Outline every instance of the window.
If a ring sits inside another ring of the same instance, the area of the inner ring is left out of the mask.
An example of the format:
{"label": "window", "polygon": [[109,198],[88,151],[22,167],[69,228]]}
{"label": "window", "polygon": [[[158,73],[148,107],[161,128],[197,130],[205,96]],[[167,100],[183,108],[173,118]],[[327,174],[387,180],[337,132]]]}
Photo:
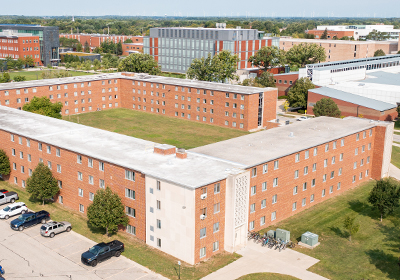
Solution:
{"label": "window", "polygon": [[219,231],[219,222],[217,222],[213,224],[213,231],[214,233]]}
{"label": "window", "polygon": [[132,181],[135,181],[135,173],[133,171],[125,170],[125,179]]}
{"label": "window", "polygon": [[94,197],[94,193],[90,192],[89,193],[89,200],[92,201],[93,201]]}
{"label": "window", "polygon": [[255,195],[256,193],[256,186],[252,186],[251,189],[251,195]]}
{"label": "window", "polygon": [[314,179],[312,179],[311,183],[311,187],[315,187],[316,181],[315,177]]}
{"label": "window", "polygon": [[60,173],[61,173],[61,165],[57,164],[57,172]]}
{"label": "window", "polygon": [[341,139],[341,146],[344,146],[344,139]]}
{"label": "window", "polygon": [[129,225],[127,225],[126,231],[131,234],[134,235],[136,235],[136,227]]}
{"label": "window", "polygon": [[277,201],[277,195],[274,195],[272,198],[272,204],[275,204]]}
{"label": "window", "polygon": [[331,163],[334,164],[335,164],[335,156],[333,156],[332,159]]}
{"label": "window", "polygon": [[337,141],[335,141],[331,144],[333,145],[333,149],[336,149],[337,143]]}
{"label": "window", "polygon": [[83,197],[83,189],[79,188],[78,189],[78,195],[81,197]]}
{"label": "window", "polygon": [[39,151],[42,151],[42,143],[38,143],[38,147]]}
{"label": "window", "polygon": [[83,176],[81,172],[78,172],[78,180],[82,180],[81,181],[83,180]]}
{"label": "window", "polygon": [[157,246],[160,247],[161,247],[161,239],[159,238],[157,238]]}
{"label": "window", "polygon": [[307,182],[304,182],[303,185],[303,191],[307,190]]}
{"label": "window", "polygon": [[369,170],[366,170],[365,174],[366,178],[369,174]]}
{"label": "window", "polygon": [[126,209],[126,213],[127,215],[132,217],[136,217],[136,213],[135,209],[127,206],[125,207]]}
{"label": "window", "polygon": [[295,179],[299,177],[299,171],[297,170],[295,170],[294,177]]}
{"label": "window", "polygon": [[161,201],[159,200],[157,200],[157,209],[160,210],[161,210]]}
{"label": "window", "polygon": [[364,159],[361,159],[360,164],[360,166],[363,166],[364,164]]}
{"label": "window", "polygon": [[215,205],[214,203],[214,214],[221,212],[220,211],[220,203],[216,203]]}
{"label": "window", "polygon": [[294,202],[292,205],[292,211],[295,211],[297,208],[297,202]]}
{"label": "window", "polygon": [[257,168],[252,168],[252,177],[256,177],[257,175]]}
{"label": "window", "polygon": [[157,219],[156,224],[157,222],[157,228],[160,229],[161,229],[161,220]]}
{"label": "window", "polygon": [[298,188],[296,185],[293,189],[293,195],[296,195],[298,192]]}
{"label": "window", "polygon": [[328,142],[325,146],[325,152],[328,152],[329,150],[329,144]]}
{"label": "window", "polygon": [[32,155],[28,154],[28,161],[31,162],[31,156]]}
{"label": "window", "polygon": [[366,152],[365,151],[365,145],[363,145],[362,148],[362,153]]}
{"label": "window", "polygon": [[88,179],[89,177],[89,184],[92,184],[93,186],[94,182],[93,176],[89,175]]}
{"label": "window", "polygon": [[206,227],[205,227],[201,229],[200,230],[200,239],[204,238],[205,236],[206,238]]}
{"label": "window", "polygon": [[367,165],[370,161],[370,156],[368,156],[367,159]]}
{"label": "window", "polygon": [[356,169],[357,167],[357,162],[354,162],[353,169]]}
{"label": "window", "polygon": [[300,153],[297,153],[295,156],[295,162],[299,162],[300,158]]}
{"label": "window", "polygon": [[84,206],[81,204],[79,204],[79,211],[83,213],[84,213]]}
{"label": "window", "polygon": [[267,173],[268,171],[268,164],[264,164],[263,167],[263,174]]}
{"label": "window", "polygon": [[338,175],[338,176],[342,175],[342,168],[339,168]]}
{"label": "window", "polygon": [[334,177],[334,171],[332,171],[330,177],[330,179],[333,179]]}
{"label": "window", "polygon": [[318,164],[314,163],[312,169],[313,172],[317,171],[316,170],[317,165]]}
{"label": "window", "polygon": [[80,164],[82,163],[82,156],[81,155],[77,155],[77,163]]}
{"label": "window", "polygon": [[310,198],[310,203],[314,202],[314,194],[312,194]]}
{"label": "window", "polygon": [[340,159],[338,160],[343,161],[343,158],[344,154],[342,152],[340,155]]}
{"label": "window", "polygon": [[317,154],[318,149],[316,146],[313,151],[313,155],[316,156]]}
{"label": "window", "polygon": [[254,203],[250,205],[250,213],[256,212],[255,211],[255,203]]}
{"label": "window", "polygon": [[278,185],[278,178],[274,178],[273,181],[273,187],[277,187]]}
{"label": "window", "polygon": [[276,218],[276,211],[275,211],[271,213],[271,221],[275,220]]}
{"label": "window", "polygon": [[302,206],[303,208],[306,204],[306,198],[303,198],[302,201]]}
{"label": "window", "polygon": [[327,176],[325,173],[323,176],[323,182],[326,182]]}
{"label": "window", "polygon": [[104,171],[104,163],[103,162],[99,162],[99,169],[100,171]]}
{"label": "window", "polygon": [[309,151],[307,151],[309,150],[305,151],[305,159],[308,159],[309,157]]}
{"label": "window", "polygon": [[200,258],[202,258],[206,256],[206,247],[204,247],[200,249]]}
{"label": "window", "polygon": [[251,221],[249,225],[249,229],[252,230],[254,229],[254,221]]}
{"label": "window", "polygon": [[99,187],[104,189],[105,187],[105,181],[102,179],[100,179],[99,182]]}
{"label": "window", "polygon": [[333,193],[333,186],[330,186],[329,191],[330,194]]}
{"label": "window", "polygon": [[308,173],[308,166],[304,167],[304,175],[307,175]]}
{"label": "window", "polygon": [[201,214],[202,215],[207,216],[207,208],[203,208],[200,210]]}
{"label": "window", "polygon": [[260,224],[261,226],[265,224],[265,216],[264,216],[260,218]]}
{"label": "window", "polygon": [[215,185],[214,183],[214,194],[220,193],[220,183],[216,183]]}
{"label": "window", "polygon": [[11,134],[10,137],[11,135],[11,141],[14,142],[14,135]]}
{"label": "window", "polygon": [[337,190],[340,190],[341,186],[341,182],[338,182],[337,186]]}
{"label": "window", "polygon": [[325,195],[325,189],[323,189],[322,192],[322,197],[326,196]]}
{"label": "window", "polygon": [[358,155],[358,148],[356,148],[355,151],[355,155]]}
{"label": "window", "polygon": [[261,202],[261,209],[265,208],[266,206],[266,199],[263,199]]}
{"label": "window", "polygon": [[28,139],[26,139],[27,145],[27,147],[30,147],[30,140]]}
{"label": "window", "polygon": [[324,167],[327,167],[328,165],[328,159],[325,159],[324,162]]}
{"label": "window", "polygon": [[262,191],[266,191],[267,189],[267,182],[263,182],[262,185]]}
{"label": "window", "polygon": [[61,196],[59,196],[59,203],[62,204],[63,204],[63,197]]}
{"label": "window", "polygon": [[356,180],[356,176],[354,175],[352,179],[352,183],[354,183]]}
{"label": "window", "polygon": [[372,129],[370,129],[369,134],[370,138],[372,135]]}
{"label": "window", "polygon": [[368,150],[371,150],[371,143],[369,143],[368,146]]}
{"label": "window", "polygon": [[359,132],[356,136],[356,141],[359,141],[359,135],[360,137]]}
{"label": "window", "polygon": [[60,157],[60,149],[58,148],[56,148],[56,156],[59,157]]}
{"label": "window", "polygon": [[88,159],[88,167],[91,167],[92,169],[93,165],[93,159],[89,158]]}
{"label": "window", "polygon": [[279,167],[279,161],[277,160],[275,161],[274,162],[274,170],[278,169]]}
{"label": "window", "polygon": [[156,183],[156,187],[159,192],[161,189],[161,182],[157,180]]}

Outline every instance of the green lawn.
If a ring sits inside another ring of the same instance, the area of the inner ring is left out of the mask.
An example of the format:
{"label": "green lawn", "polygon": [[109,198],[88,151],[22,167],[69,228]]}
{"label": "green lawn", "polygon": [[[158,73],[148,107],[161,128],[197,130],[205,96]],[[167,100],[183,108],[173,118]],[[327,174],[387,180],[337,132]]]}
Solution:
{"label": "green lawn", "polygon": [[[382,224],[379,220],[379,215],[367,202],[368,195],[374,185],[374,181],[369,181],[361,186],[313,207],[263,231],[279,228],[290,230],[292,241],[299,241],[302,233],[309,231],[319,235],[320,245],[312,250],[298,247],[297,245],[296,250],[321,260],[316,264],[309,270],[330,279],[355,279],[400,279],[398,260],[400,256],[400,233],[399,229],[400,223],[400,208],[393,215],[384,219]],[[352,237],[353,242],[349,242],[347,233],[343,226],[344,217],[349,214],[356,216],[356,220],[361,226],[359,232]]]}
{"label": "green lawn", "polygon": [[182,148],[188,149],[248,134],[248,132],[199,123],[192,121],[185,120],[132,110],[126,109],[111,109],[70,116],[65,116],[63,120],[69,120],[74,122],[78,122],[82,124],[135,137],[164,144],[170,144]]}
{"label": "green lawn", "polygon": [[285,275],[274,273],[256,273],[252,274],[249,274],[241,277],[236,280],[299,280],[298,278],[287,275]]}
{"label": "green lawn", "polygon": [[[51,204],[41,205],[41,202],[29,201],[29,195],[24,189],[0,180],[0,189],[6,189],[18,192],[20,199],[19,201],[25,202],[29,209],[34,211],[45,210],[49,212],[53,220],[62,221],[68,221],[72,223],[74,231],[96,242],[108,242],[117,239],[125,243],[125,249],[124,256],[148,268],[153,271],[161,274],[170,279],[178,279],[177,273],[178,265],[177,266],[178,259],[150,247],[145,244],[131,235],[126,233],[120,232],[113,236],[109,237],[105,236],[103,231],[89,228],[87,224],[87,218],[79,212],[67,209],[58,204]],[[199,279],[240,258],[238,254],[221,253],[207,261],[194,266],[182,262],[181,279]]]}
{"label": "green lawn", "polygon": [[[17,75],[25,76],[27,81],[32,80],[40,80],[42,79],[41,74],[44,71],[59,71],[57,70],[51,70],[47,69],[49,70],[37,71],[25,71],[11,72],[9,73],[12,80]],[[73,75],[71,76],[76,76],[93,75],[93,73],[89,73],[74,71],[67,71]]]}
{"label": "green lawn", "polygon": [[392,152],[391,163],[397,167],[400,168],[400,147],[394,146],[392,146]]}
{"label": "green lawn", "polygon": [[400,132],[394,131],[394,134],[399,135],[400,135]]}

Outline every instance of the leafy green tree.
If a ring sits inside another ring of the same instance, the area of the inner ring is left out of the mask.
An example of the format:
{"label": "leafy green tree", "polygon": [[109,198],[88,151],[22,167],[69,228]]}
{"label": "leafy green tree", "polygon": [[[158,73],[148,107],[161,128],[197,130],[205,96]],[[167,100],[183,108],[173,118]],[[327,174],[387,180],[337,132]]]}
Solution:
{"label": "leafy green tree", "polygon": [[338,107],[336,103],[330,98],[322,98],[318,101],[317,101],[313,108],[314,115],[317,117],[322,116],[326,116],[339,118],[341,116],[341,112]]}
{"label": "leafy green tree", "polygon": [[88,42],[86,41],[84,45],[84,52],[86,53],[90,53],[90,47]]}
{"label": "leafy green tree", "polygon": [[7,83],[11,81],[11,79],[9,73],[5,72],[1,77],[0,75],[0,83]]}
{"label": "leafy green tree", "polygon": [[124,205],[122,203],[121,198],[108,187],[105,190],[101,189],[97,191],[94,197],[93,202],[88,208],[87,213],[88,220],[90,225],[98,228],[102,228],[106,230],[106,236],[110,233],[115,233],[118,229],[119,225],[125,226],[128,224],[129,220],[125,213]]}
{"label": "leafy green tree", "polygon": [[306,43],[299,43],[301,44],[295,45],[288,51],[287,50],[286,57],[290,65],[297,66],[303,68],[308,64],[312,64],[325,61],[326,57],[325,50],[322,46],[318,46],[317,44],[313,43],[310,44]]}
{"label": "leafy green tree", "polygon": [[49,98],[45,97],[38,97],[34,96],[32,100],[29,102],[24,104],[23,108],[21,108],[25,111],[27,111],[51,117],[60,119],[62,118],[61,113],[62,108],[63,106],[61,102],[52,103]]}
{"label": "leafy green tree", "polygon": [[93,68],[95,71],[99,69],[101,66],[101,62],[97,59],[96,58],[93,62]]}
{"label": "leafy green tree", "polygon": [[24,67],[25,63],[25,60],[21,58],[18,58],[15,62],[15,68],[19,70],[20,70]]}
{"label": "leafy green tree", "polygon": [[[120,61],[118,67],[118,71],[122,72],[127,71],[125,72],[146,73],[153,75],[157,75],[161,72],[160,68],[157,63],[151,55],[147,54],[137,53],[133,53],[128,56]],[[103,58],[103,64],[105,59],[106,58]]]}
{"label": "leafy green tree", "polygon": [[82,52],[83,50],[82,43],[81,45],[80,43],[76,45],[76,51],[78,52]]}
{"label": "leafy green tree", "polygon": [[399,207],[400,191],[398,187],[398,183],[393,180],[387,179],[382,179],[378,181],[377,180],[376,184],[370,193],[368,198],[368,202],[372,204],[373,208],[377,209],[382,217],[380,219],[382,223],[383,217],[390,214],[394,212],[395,209]]}
{"label": "leafy green tree", "polygon": [[328,39],[328,33],[327,28],[326,28],[321,36],[320,40],[321,39]]}
{"label": "leafy green tree", "polygon": [[24,61],[25,65],[27,65],[28,67],[32,67],[35,66],[35,62],[32,56],[27,56],[25,59],[25,63]]}
{"label": "leafy green tree", "polygon": [[237,56],[230,53],[230,51],[224,50],[217,54],[213,57],[211,57],[211,53],[208,54],[207,58],[202,57],[201,59],[194,59],[191,64],[187,72],[187,77],[190,79],[194,79],[202,81],[225,82],[223,81],[237,79],[237,77],[235,74],[237,67],[237,63],[239,60]]}
{"label": "leafy green tree", "polygon": [[6,60],[7,68],[8,70],[12,70],[15,69],[16,63],[16,59],[15,61],[12,57],[8,56],[7,58],[6,56]]}
{"label": "leafy green tree", "polygon": [[49,167],[40,162],[33,171],[31,176],[27,179],[27,185],[26,189],[28,193],[30,193],[32,198],[42,200],[44,205],[45,200],[51,199],[58,194],[59,190],[57,180],[53,176],[51,171]]}
{"label": "leafy green tree", "polygon": [[389,34],[385,32],[382,32],[374,30],[373,31],[369,33],[366,37],[367,40],[381,41],[385,41],[390,38],[390,36]]}
{"label": "leafy green tree", "polygon": [[120,40],[116,45],[116,54],[118,55],[122,55],[123,53],[122,44]]}
{"label": "leafy green tree", "polygon": [[396,53],[399,54],[400,54],[400,50]]}
{"label": "leafy green tree", "polygon": [[83,64],[83,66],[84,70],[88,71],[91,70],[92,66],[92,64],[90,60],[86,60]]}
{"label": "leafy green tree", "polygon": [[255,78],[245,79],[242,83],[243,86],[264,87],[276,87],[276,85],[274,79],[273,74],[267,71],[264,71],[260,76]]}
{"label": "leafy green tree", "polygon": [[4,150],[0,149],[0,175],[4,176],[9,175],[11,171],[9,158],[8,157]]}
{"label": "leafy green tree", "polygon": [[26,81],[26,76],[19,75],[15,75],[17,76],[14,76],[14,81],[17,82]]}
{"label": "leafy green tree", "polygon": [[306,109],[307,105],[308,90],[311,89],[315,88],[315,86],[307,77],[298,79],[289,91],[287,95],[287,99],[290,105],[290,107],[300,107]]}
{"label": "leafy green tree", "polygon": [[252,63],[254,66],[259,67],[264,70],[265,70],[278,66],[284,66],[286,62],[285,56],[283,51],[279,50],[279,48],[275,46],[265,46],[260,49],[255,55],[250,57],[248,60],[248,62]]}
{"label": "leafy green tree", "polygon": [[125,40],[124,43],[133,43],[133,41],[129,38]]}
{"label": "leafy green tree", "polygon": [[374,57],[385,56],[386,55],[384,51],[381,49],[379,49],[374,52]]}
{"label": "leafy green tree", "polygon": [[349,240],[351,243],[351,239],[359,230],[360,226],[361,225],[355,222],[356,217],[346,216],[344,222],[344,227],[348,232],[349,236]]}

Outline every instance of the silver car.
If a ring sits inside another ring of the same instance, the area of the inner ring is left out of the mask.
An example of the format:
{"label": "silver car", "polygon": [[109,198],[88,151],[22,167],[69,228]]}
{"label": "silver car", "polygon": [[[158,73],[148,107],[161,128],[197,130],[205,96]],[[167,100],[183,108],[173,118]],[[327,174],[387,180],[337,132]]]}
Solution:
{"label": "silver car", "polygon": [[58,222],[54,221],[45,224],[41,226],[40,232],[42,236],[53,238],[55,235],[56,234],[66,231],[67,232],[71,231],[72,227],[71,223],[67,222]]}

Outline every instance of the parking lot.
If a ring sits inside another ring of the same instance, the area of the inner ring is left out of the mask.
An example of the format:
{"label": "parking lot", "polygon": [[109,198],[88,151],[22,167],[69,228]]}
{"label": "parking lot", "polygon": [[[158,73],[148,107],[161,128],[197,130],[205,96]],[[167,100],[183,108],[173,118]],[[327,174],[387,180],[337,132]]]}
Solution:
{"label": "parking lot", "polygon": [[36,225],[21,232],[12,230],[9,225],[12,220],[19,216],[15,216],[6,221],[0,219],[0,263],[6,271],[5,276],[6,280],[19,279],[23,279],[28,280],[40,278],[45,278],[54,280],[65,279],[100,279],[121,280],[128,279],[132,280],[137,279],[145,280],[152,279],[167,279],[162,276],[153,272],[122,256],[118,258],[114,257],[93,267],[86,266],[80,261],[81,253],[87,250],[96,243],[72,231],[59,234],[52,238],[45,238],[40,235],[40,225]]}

